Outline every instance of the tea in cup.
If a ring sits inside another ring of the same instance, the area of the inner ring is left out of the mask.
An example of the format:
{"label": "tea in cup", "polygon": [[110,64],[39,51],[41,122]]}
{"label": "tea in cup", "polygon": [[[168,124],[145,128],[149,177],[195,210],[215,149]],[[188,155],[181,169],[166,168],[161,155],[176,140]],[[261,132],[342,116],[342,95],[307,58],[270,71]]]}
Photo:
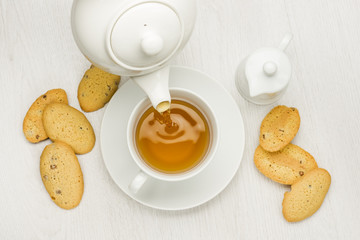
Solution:
{"label": "tea in cup", "polygon": [[216,119],[209,105],[200,97],[188,90],[182,89],[171,89],[172,100],[170,110],[166,112],[162,113],[157,112],[151,105],[150,101],[145,99],[136,106],[130,117],[128,125],[128,144],[131,155],[139,167],[140,171],[129,186],[130,190],[135,194],[147,180],[149,176],[160,180],[169,181],[179,181],[187,179],[200,173],[209,163],[215,154],[218,143],[218,132]]}

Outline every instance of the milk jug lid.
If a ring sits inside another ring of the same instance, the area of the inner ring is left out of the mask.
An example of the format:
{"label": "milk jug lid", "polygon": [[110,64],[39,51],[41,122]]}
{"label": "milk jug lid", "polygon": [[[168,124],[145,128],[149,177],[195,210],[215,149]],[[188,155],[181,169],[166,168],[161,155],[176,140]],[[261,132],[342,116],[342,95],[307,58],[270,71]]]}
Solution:
{"label": "milk jug lid", "polygon": [[175,53],[181,44],[184,35],[183,24],[175,10],[168,5],[158,2],[146,2],[134,6],[124,11],[116,20],[113,25],[110,35],[110,55],[116,63],[127,69],[136,70],[143,70],[152,68],[161,65],[171,58]]}
{"label": "milk jug lid", "polygon": [[285,37],[282,43],[279,48],[262,48],[257,50],[250,55],[247,59],[245,65],[245,75],[248,82],[249,88],[249,93],[252,98],[261,94],[270,94],[278,92],[284,89],[288,84],[291,77],[291,64],[289,59],[287,55],[283,51],[291,39],[292,35],[287,38]]}

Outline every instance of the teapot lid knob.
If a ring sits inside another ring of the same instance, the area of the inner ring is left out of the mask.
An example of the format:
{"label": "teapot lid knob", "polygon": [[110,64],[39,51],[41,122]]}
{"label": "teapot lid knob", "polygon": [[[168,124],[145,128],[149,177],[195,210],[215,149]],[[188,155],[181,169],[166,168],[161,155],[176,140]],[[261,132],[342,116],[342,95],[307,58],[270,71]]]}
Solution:
{"label": "teapot lid knob", "polygon": [[163,44],[163,39],[157,34],[153,32],[147,32],[141,42],[141,46],[142,50],[146,55],[150,56],[154,56],[161,52],[161,51],[163,48],[164,42]]}

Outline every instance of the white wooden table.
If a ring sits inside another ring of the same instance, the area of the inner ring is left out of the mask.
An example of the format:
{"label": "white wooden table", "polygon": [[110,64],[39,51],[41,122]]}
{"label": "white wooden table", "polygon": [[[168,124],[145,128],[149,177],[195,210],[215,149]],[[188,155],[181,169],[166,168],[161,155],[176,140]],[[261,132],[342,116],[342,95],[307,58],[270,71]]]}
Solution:
{"label": "white wooden table", "polygon": [[[70,25],[71,0],[54,1],[38,0],[0,0],[0,158],[0,239],[267,239],[360,239],[360,209],[359,205],[360,189],[360,121],[360,0],[199,0],[198,19],[192,38],[174,63],[193,67],[208,73],[227,88],[236,101],[243,115],[246,131],[246,144],[242,164],[230,185],[213,200],[197,208],[178,212],[169,212],[150,209],[137,203],[122,192],[111,179],[106,169],[101,155],[98,140],[91,153],[78,157],[84,174],[85,190],[81,204],[74,210],[66,211],[59,208],[51,201],[41,181],[39,170],[39,157],[45,145],[49,144],[50,140],[37,144],[28,143],[22,133],[22,122],[28,108],[39,95],[53,88],[62,88],[67,91],[70,104],[79,109],[76,93],[78,84],[89,63],[82,55],[73,41]],[[283,194],[290,188],[271,181],[259,173],[253,164],[253,153],[258,143],[259,126],[265,114],[274,106],[259,106],[248,103],[237,93],[234,83],[235,70],[240,60],[257,48],[265,46],[276,46],[287,31],[294,33],[294,38],[287,51],[293,64],[293,77],[287,92],[278,103],[297,107],[301,115],[301,128],[294,142],[310,152],[316,159],[320,167],[324,167],[331,173],[332,183],[328,194],[321,208],[316,214],[304,221],[291,224],[285,221],[281,213]],[[99,140],[100,126],[105,108],[86,115],[92,124]]]}

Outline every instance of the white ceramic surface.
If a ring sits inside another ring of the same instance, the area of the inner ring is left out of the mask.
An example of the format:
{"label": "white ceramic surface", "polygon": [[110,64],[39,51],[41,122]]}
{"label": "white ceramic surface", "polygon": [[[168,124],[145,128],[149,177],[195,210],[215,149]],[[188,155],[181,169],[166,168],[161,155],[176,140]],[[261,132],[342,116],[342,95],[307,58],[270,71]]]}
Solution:
{"label": "white ceramic surface", "polygon": [[139,172],[139,168],[131,157],[127,144],[127,123],[131,113],[136,105],[145,98],[145,94],[131,81],[124,84],[116,93],[107,107],[102,124],[100,141],[104,162],[111,176],[120,189],[137,201],[149,207],[166,210],[179,210],[191,208],[207,202],[221,192],[228,184],[236,173],[242,159],[245,141],[245,135],[242,117],[236,103],[224,88],[208,76],[198,71],[183,67],[171,67],[169,87],[188,89],[195,92],[209,104],[217,117],[219,130],[221,137],[214,159],[201,173],[189,179],[179,182],[166,182],[154,179],[150,179],[136,195],[129,191],[128,186],[133,179]]}
{"label": "white ceramic surface", "polygon": [[166,111],[169,108],[163,109],[159,109],[159,104],[163,102],[170,102],[171,100],[168,83],[169,79],[169,66],[166,66],[152,73],[141,76],[131,78],[146,94],[151,101],[152,106],[160,112]]}

